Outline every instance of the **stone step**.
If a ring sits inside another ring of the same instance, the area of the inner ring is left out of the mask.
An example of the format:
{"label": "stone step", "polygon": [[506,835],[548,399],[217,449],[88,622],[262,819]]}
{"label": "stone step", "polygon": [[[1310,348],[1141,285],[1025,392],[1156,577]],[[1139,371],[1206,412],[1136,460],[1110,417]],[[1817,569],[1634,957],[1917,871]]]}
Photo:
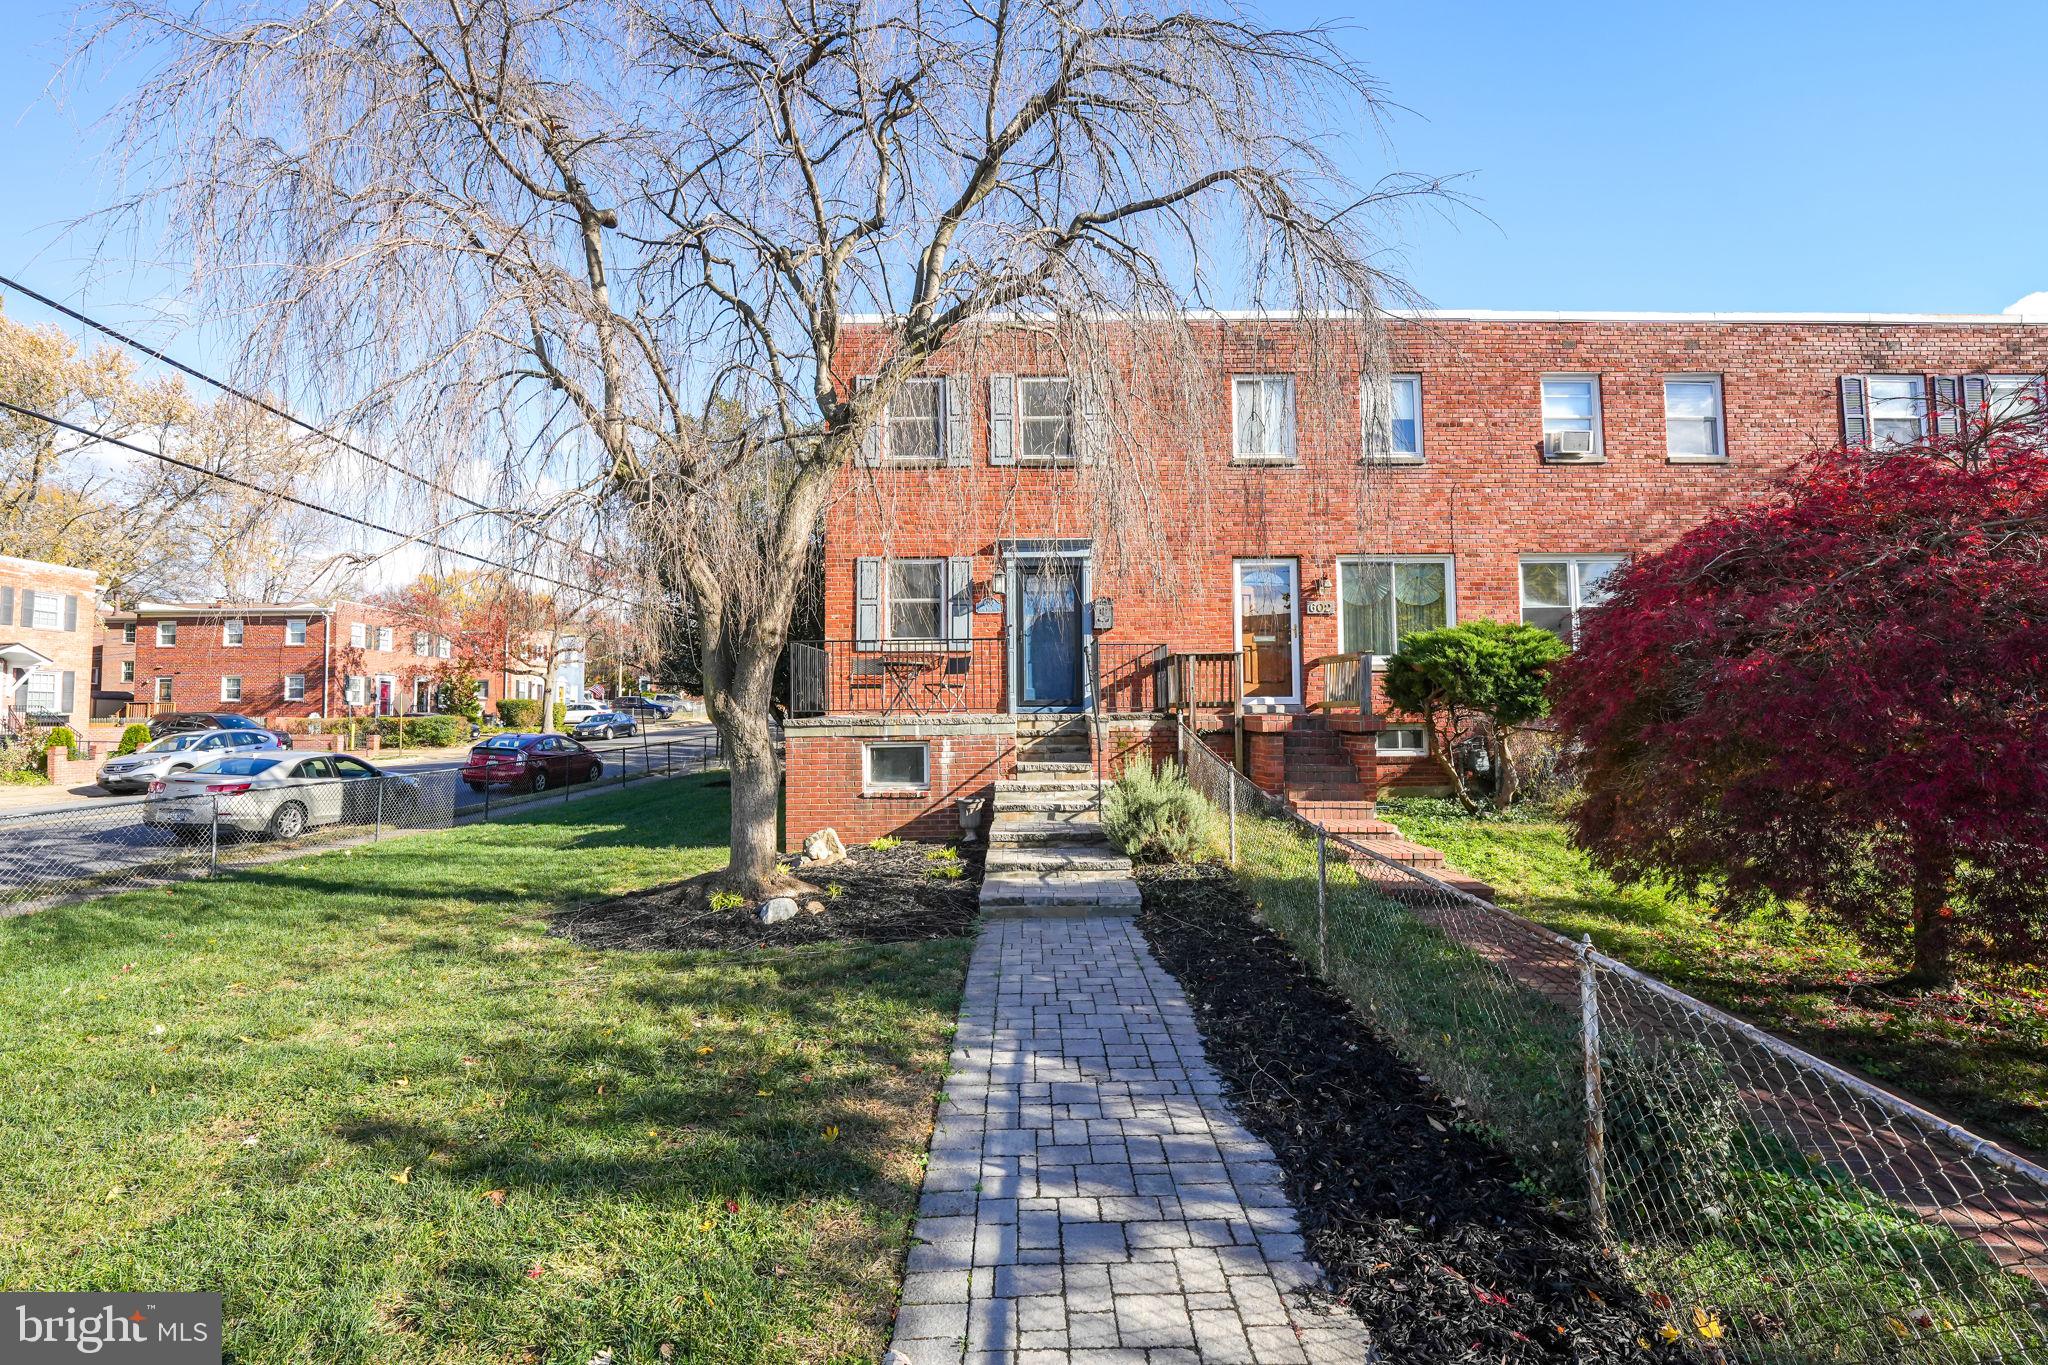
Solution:
{"label": "stone step", "polygon": [[990,847],[1027,845],[1042,846],[1099,845],[1108,843],[1099,823],[1091,816],[1085,824],[1056,818],[1026,818],[1021,815],[998,815],[991,823],[989,837]]}
{"label": "stone step", "polygon": [[1019,756],[1048,761],[1066,760],[1073,761],[1086,761],[1092,754],[1092,748],[1085,742],[1072,742],[1063,739],[1056,741],[1020,742],[1018,746]]}
{"label": "stone step", "polygon": [[979,902],[984,909],[1001,906],[1050,907],[1073,905],[1112,906],[1136,910],[1141,898],[1135,882],[1128,876],[1065,872],[1041,873],[1007,872],[984,876]]}
{"label": "stone step", "polygon": [[1093,780],[1093,765],[1087,761],[1044,760],[1020,756],[1017,766],[1019,777],[1064,775],[1069,776],[1085,776]]}
{"label": "stone step", "polygon": [[1033,736],[1064,735],[1084,735],[1090,730],[1090,719],[1081,715],[1060,715],[1044,717],[1019,717],[1015,723],[1015,731],[1020,739]]}
{"label": "stone step", "polygon": [[1104,845],[1069,847],[1048,846],[1044,847],[1015,846],[990,848],[986,854],[985,875],[1007,872],[1063,872],[1130,875],[1132,868],[1129,858]]}
{"label": "stone step", "polygon": [[994,799],[994,813],[999,816],[1007,812],[1025,811],[1081,812],[1097,810],[1097,802],[1091,785],[1087,787],[1053,787],[1036,791],[998,791]]}
{"label": "stone step", "polygon": [[1025,793],[1086,791],[1091,794],[1095,791],[1094,773],[1090,770],[1077,772],[1062,771],[1047,773],[1035,772],[1021,775],[1017,778],[999,780],[993,785],[997,795],[1013,792]]}

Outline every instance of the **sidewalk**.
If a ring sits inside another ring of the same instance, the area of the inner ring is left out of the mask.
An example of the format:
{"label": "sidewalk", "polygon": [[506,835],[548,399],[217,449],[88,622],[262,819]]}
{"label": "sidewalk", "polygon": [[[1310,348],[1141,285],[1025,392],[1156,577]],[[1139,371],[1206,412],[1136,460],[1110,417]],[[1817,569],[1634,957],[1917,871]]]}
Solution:
{"label": "sidewalk", "polygon": [[1156,963],[1132,919],[1116,916],[986,921],[972,959],[916,1227],[890,1361],[894,1365],[1133,1365],[1364,1361],[1370,1356],[1361,1324],[1344,1312],[1322,1313],[1298,1291],[1317,1284],[1269,1148],[1240,1126],[1226,1108],[1180,987]]}

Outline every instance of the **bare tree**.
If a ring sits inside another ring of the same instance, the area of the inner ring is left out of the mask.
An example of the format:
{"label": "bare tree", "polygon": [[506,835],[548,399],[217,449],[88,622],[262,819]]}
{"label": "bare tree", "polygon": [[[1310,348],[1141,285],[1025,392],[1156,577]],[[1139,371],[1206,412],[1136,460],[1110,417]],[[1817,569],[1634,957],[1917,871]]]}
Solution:
{"label": "bare tree", "polygon": [[[823,508],[905,380],[998,327],[1031,329],[1067,359],[1091,422],[1090,514],[1127,528],[1147,522],[1151,451],[1118,412],[1178,395],[1195,421],[1195,344],[1183,310],[1223,304],[1300,310],[1372,360],[1372,319],[1389,289],[1374,239],[1383,211],[1442,185],[1400,174],[1361,188],[1336,170],[1320,140],[1374,126],[1381,92],[1323,29],[1277,30],[1226,4],[1151,12],[1118,0],[806,0],[319,0],[227,0],[198,11],[148,0],[110,0],[89,51],[154,63],[119,128],[138,190],[125,209],[191,246],[200,303],[253,324],[248,366],[358,399],[352,418],[430,450],[474,450],[487,431],[527,463],[571,469],[564,486],[622,508],[683,590],[701,646],[705,695],[733,762],[730,884],[751,895],[773,886],[778,779],[769,697]],[[852,382],[845,348],[859,315],[882,319],[887,342]]]}

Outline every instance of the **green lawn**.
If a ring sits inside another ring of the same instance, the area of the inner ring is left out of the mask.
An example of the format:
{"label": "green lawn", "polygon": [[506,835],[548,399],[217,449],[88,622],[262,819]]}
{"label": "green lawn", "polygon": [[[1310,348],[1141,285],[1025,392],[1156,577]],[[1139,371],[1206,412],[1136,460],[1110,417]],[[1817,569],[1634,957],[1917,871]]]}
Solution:
{"label": "green lawn", "polygon": [[1899,965],[1863,950],[1836,928],[1790,908],[1741,921],[1716,918],[1708,904],[1653,887],[1619,888],[1569,844],[1564,825],[1541,807],[1519,809],[1507,818],[1471,819],[1447,801],[1411,798],[1383,801],[1379,812],[1410,838],[1442,851],[1452,864],[1496,888],[1500,904],[1574,938],[1589,933],[1600,949],[1828,1057],[1900,1087],[1984,1133],[2038,1151],[2048,1150],[2048,975],[2036,971],[1976,982],[1949,995],[1858,1003],[1849,998],[1852,984],[1891,976]]}
{"label": "green lawn", "polygon": [[694,778],[591,798],[514,821],[408,838],[0,922],[0,1133],[0,1284],[16,1289],[217,1289],[225,1295],[228,1357],[240,1362],[553,1362],[691,1360],[873,1360],[881,1353],[966,957],[966,940],[739,955],[592,953],[544,934],[551,907],[707,870],[721,860],[726,794]]}

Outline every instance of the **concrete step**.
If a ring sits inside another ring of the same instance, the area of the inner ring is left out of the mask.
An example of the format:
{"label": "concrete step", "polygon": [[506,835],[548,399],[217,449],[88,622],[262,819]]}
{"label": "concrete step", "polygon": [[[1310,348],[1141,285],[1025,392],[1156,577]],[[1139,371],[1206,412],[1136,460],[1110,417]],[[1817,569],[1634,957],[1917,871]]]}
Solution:
{"label": "concrete step", "polygon": [[1140,901],[1139,889],[1129,876],[1066,872],[1041,873],[1009,872],[984,876],[979,903],[985,911],[998,906],[1051,907],[1074,905],[1136,909]]}
{"label": "concrete step", "polygon": [[1133,866],[1126,856],[1102,845],[1065,847],[1053,846],[1039,847],[1019,846],[990,848],[986,855],[985,876],[1008,872],[1054,873],[1061,872],[1129,876]]}
{"label": "concrete step", "polygon": [[1107,843],[1107,837],[1092,814],[1085,823],[1057,818],[1027,818],[1022,815],[999,815],[991,821],[989,840],[991,848],[1006,846],[1040,846],[1101,845]]}
{"label": "concrete step", "polygon": [[1084,776],[1092,780],[1094,775],[1092,763],[1086,761],[1046,760],[1020,756],[1017,767],[1020,778],[1062,776]]}

